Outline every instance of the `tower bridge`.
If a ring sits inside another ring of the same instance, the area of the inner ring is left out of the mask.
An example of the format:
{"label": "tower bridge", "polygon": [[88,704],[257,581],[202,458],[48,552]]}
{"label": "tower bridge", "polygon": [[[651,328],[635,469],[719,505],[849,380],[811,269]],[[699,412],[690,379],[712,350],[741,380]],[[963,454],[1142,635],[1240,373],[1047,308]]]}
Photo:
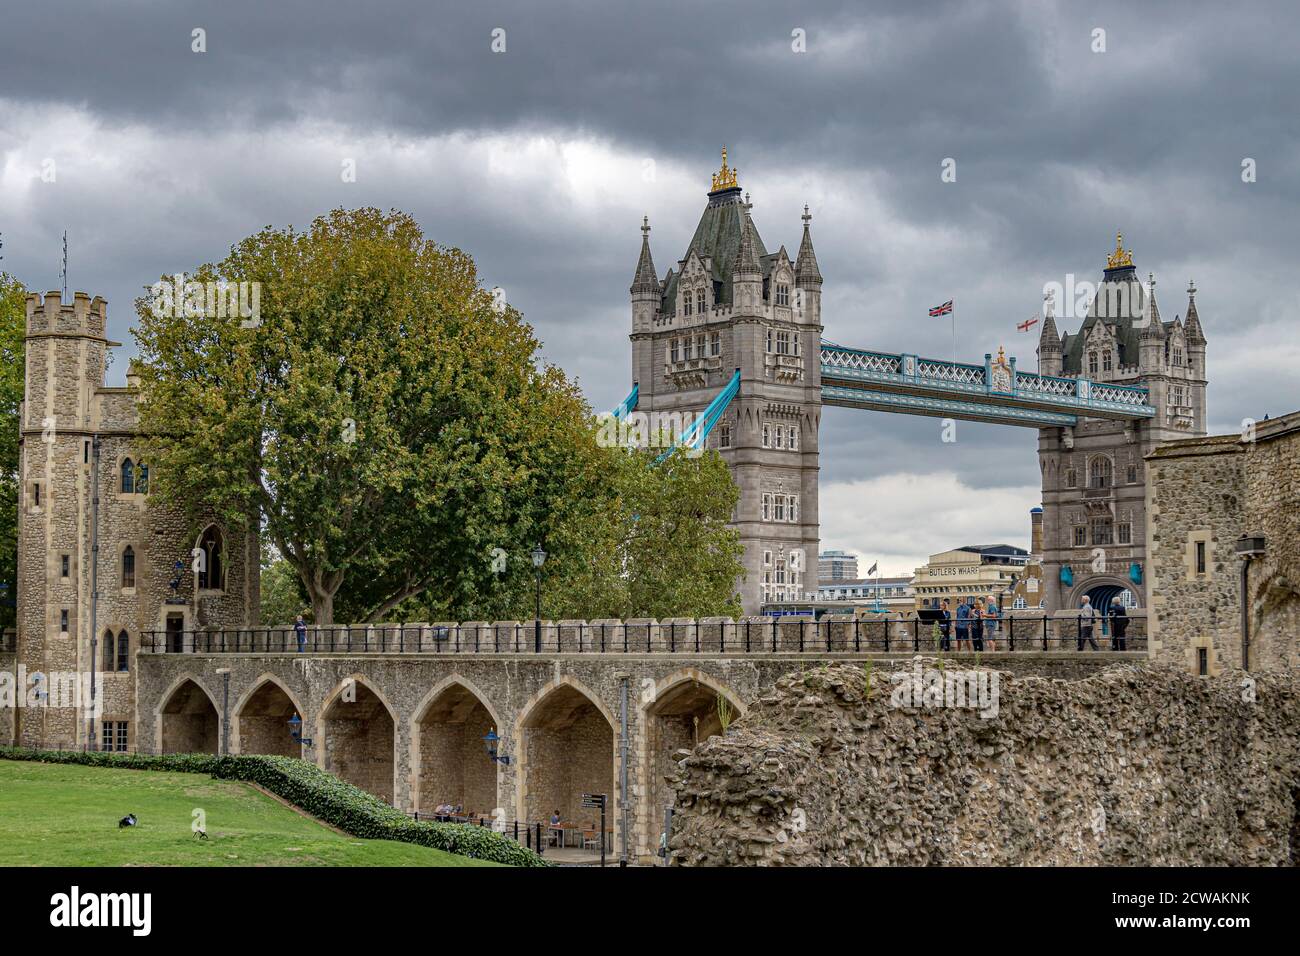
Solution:
{"label": "tower bridge", "polygon": [[[816,558],[820,545],[818,495],[821,412],[827,406],[1037,428],[1042,479],[1044,608],[1075,608],[1086,593],[1100,609],[1125,590],[1145,607],[1145,456],[1160,442],[1205,434],[1205,341],[1190,284],[1185,318],[1161,319],[1153,280],[1141,282],[1119,235],[1087,314],[1075,334],[1059,334],[1049,305],[1039,339],[1037,371],[1021,370],[1002,348],[973,363],[845,346],[823,338],[822,277],[814,249],[807,206],[797,255],[767,251],[724,149],[721,171],[714,175],[704,210],[683,256],[660,278],[651,255],[648,218],[643,220],[641,249],[631,287],[633,391],[621,409],[697,414],[708,406],[711,420],[694,442],[719,450],[742,492],[734,523],[744,547],[745,578],[738,584],[746,614],[771,601],[802,599],[816,591]],[[719,409],[716,398],[737,377],[733,398]]]}

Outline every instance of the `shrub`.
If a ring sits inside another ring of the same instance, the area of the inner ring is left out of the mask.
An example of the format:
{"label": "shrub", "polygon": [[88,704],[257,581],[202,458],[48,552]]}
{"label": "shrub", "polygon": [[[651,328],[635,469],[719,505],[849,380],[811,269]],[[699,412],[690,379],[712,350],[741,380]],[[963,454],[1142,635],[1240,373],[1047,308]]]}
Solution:
{"label": "shrub", "polygon": [[20,760],[127,769],[204,773],[216,778],[254,783],[324,822],[360,839],[384,839],[412,843],[472,858],[518,866],[547,866],[541,856],[487,827],[415,820],[370,794],[302,760],[283,756],[249,755],[219,757],[199,754],[150,755],[0,747],[0,759]]}

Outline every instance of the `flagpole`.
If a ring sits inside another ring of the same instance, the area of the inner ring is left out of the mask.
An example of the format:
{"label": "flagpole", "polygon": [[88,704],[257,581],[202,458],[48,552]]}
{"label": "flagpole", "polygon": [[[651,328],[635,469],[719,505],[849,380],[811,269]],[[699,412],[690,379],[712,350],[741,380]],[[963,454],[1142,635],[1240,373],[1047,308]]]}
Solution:
{"label": "flagpole", "polygon": [[957,362],[958,358],[957,340],[955,328],[955,302],[950,310],[953,340],[953,344],[954,366]]}

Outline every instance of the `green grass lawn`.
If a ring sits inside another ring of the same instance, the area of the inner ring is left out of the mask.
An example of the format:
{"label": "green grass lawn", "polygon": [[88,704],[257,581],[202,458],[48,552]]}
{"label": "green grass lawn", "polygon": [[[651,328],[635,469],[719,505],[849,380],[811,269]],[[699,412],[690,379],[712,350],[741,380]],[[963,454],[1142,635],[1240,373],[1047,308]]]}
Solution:
{"label": "green grass lawn", "polygon": [[[203,774],[144,771],[0,760],[0,866],[483,866],[491,864],[416,845],[384,840],[361,840],[342,835],[293,810],[244,783],[214,780]],[[194,809],[204,810],[208,840],[197,840],[191,829]],[[139,826],[118,830],[117,821],[134,812]]]}

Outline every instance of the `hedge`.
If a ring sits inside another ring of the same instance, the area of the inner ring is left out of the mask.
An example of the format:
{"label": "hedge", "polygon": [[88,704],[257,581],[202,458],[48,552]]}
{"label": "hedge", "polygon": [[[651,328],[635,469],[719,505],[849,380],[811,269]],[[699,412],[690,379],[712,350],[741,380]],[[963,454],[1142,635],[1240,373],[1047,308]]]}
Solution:
{"label": "hedge", "polygon": [[143,770],[207,773],[214,778],[252,782],[324,822],[358,838],[393,840],[421,845],[468,857],[516,866],[548,866],[538,854],[488,827],[427,821],[417,821],[370,794],[305,761],[291,757],[263,755],[219,756],[195,754],[148,755],[0,747],[0,759],[7,759]]}

